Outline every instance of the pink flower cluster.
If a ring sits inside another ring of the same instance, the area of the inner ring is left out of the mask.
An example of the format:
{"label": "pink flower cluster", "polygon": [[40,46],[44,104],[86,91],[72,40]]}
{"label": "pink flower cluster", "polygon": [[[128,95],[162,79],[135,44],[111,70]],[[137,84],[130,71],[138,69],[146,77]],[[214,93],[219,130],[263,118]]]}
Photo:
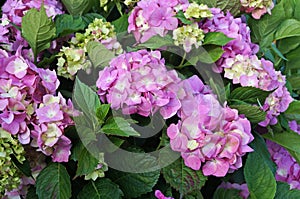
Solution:
{"label": "pink flower cluster", "polygon": [[172,197],[166,197],[160,190],[156,190],[155,193],[155,197],[158,199],[175,199]]}
{"label": "pink flower cluster", "polygon": [[1,65],[0,72],[0,123],[2,128],[13,135],[17,135],[19,140],[23,144],[30,144],[37,147],[46,155],[51,155],[53,161],[60,162],[67,162],[70,152],[71,143],[69,139],[63,135],[64,128],[73,124],[70,116],[73,112],[73,107],[71,101],[67,102],[61,95],[55,96],[56,90],[59,84],[55,71],[38,68],[28,60],[21,55],[22,46],[20,46],[15,55],[9,55],[6,51],[0,50],[0,61]]}
{"label": "pink flower cluster", "polygon": [[102,101],[110,103],[112,109],[122,109],[123,114],[132,114],[136,113],[146,117],[160,109],[160,112],[164,118],[169,118],[176,114],[181,105],[174,92],[169,89],[170,85],[179,83],[180,81],[175,70],[169,71],[167,70],[163,59],[161,59],[161,55],[159,51],[155,51],[149,52],[145,50],[141,50],[139,51],[122,54],[115,58],[110,62],[110,66],[99,72],[99,77],[96,84],[99,89],[98,92]]}
{"label": "pink flower cluster", "polygon": [[186,9],[189,3],[188,0],[169,0],[165,1],[153,0],[144,0],[137,3],[137,6],[133,10],[128,20],[129,24],[128,29],[128,33],[132,32],[137,42],[142,42],[142,43],[146,41],[150,38],[155,35],[159,35],[162,37],[166,35],[169,30],[175,30],[178,25],[178,20],[175,16],[177,11],[181,10]]}
{"label": "pink flower cluster", "polygon": [[223,182],[218,188],[230,189],[234,189],[239,190],[241,191],[239,195],[244,199],[248,199],[248,198],[250,195],[247,185],[248,184],[240,184],[227,182]]}
{"label": "pink flower cluster", "polygon": [[267,141],[267,143],[268,149],[271,155],[272,160],[276,163],[277,167],[276,174],[275,176],[278,181],[286,182],[291,185],[290,186],[291,189],[300,189],[300,167],[298,163],[296,161],[289,153],[286,149],[279,145],[270,141]]}
{"label": "pink flower cluster", "polygon": [[212,175],[220,177],[225,176],[229,172],[236,170],[242,166],[242,161],[241,157],[247,153],[253,151],[248,145],[254,138],[251,133],[251,129],[250,122],[245,118],[238,115],[238,111],[227,107],[223,108],[216,99],[215,95],[211,94],[201,81],[196,75],[182,82],[184,90],[180,96],[182,106],[179,111],[179,115],[181,119],[177,124],[171,124],[167,130],[168,137],[170,138],[170,143],[172,150],[180,152],[187,166],[198,171],[201,167],[205,176]]}
{"label": "pink flower cluster", "polygon": [[262,126],[273,125],[277,123],[277,116],[286,110],[293,99],[290,95],[285,86],[285,78],[280,71],[275,71],[272,62],[263,59],[259,60],[255,54],[258,52],[258,45],[251,43],[250,30],[241,18],[234,18],[229,12],[225,15],[218,9],[212,8],[212,12],[214,15],[212,19],[208,19],[198,25],[206,32],[221,32],[234,39],[223,47],[224,53],[221,58],[217,62],[217,66],[215,69],[216,72],[222,72],[224,69],[224,76],[229,79],[232,79],[234,84],[240,84],[243,86],[250,86],[259,88],[263,90],[270,91],[276,90],[272,93],[271,93],[265,101],[262,110],[267,112],[267,116],[265,120],[259,124]]}

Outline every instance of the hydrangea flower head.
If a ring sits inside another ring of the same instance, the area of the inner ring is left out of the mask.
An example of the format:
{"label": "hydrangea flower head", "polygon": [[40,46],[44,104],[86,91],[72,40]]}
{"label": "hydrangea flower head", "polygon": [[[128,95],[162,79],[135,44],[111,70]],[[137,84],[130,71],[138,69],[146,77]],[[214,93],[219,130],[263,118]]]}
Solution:
{"label": "hydrangea flower head", "polygon": [[193,45],[197,48],[202,45],[202,43],[204,40],[204,36],[203,31],[199,28],[198,27],[197,23],[195,23],[191,25],[186,25],[178,28],[173,31],[173,37],[175,45],[180,46],[178,45],[183,45],[183,47],[186,52],[190,52],[192,48]]}
{"label": "hydrangea flower head", "polygon": [[207,5],[202,4],[198,5],[199,4],[192,2],[194,3],[190,3],[184,14],[185,17],[188,18],[193,18],[197,19],[202,18],[209,18],[213,17],[213,15],[211,11]]}
{"label": "hydrangea flower head", "polygon": [[272,8],[273,10],[274,4],[272,0],[240,0],[241,3],[243,8],[241,9],[243,10],[247,13],[251,13],[252,17],[256,19],[260,19],[262,15],[263,15],[268,12],[270,15],[271,13]]}
{"label": "hydrangea flower head", "polygon": [[139,51],[122,54],[115,58],[110,62],[110,66],[99,72],[99,77],[96,83],[97,87],[99,88],[98,93],[102,101],[110,103],[113,109],[122,109],[123,114],[132,114],[136,113],[146,117],[154,113],[159,109],[164,118],[168,118],[176,114],[181,105],[176,97],[175,93],[168,89],[171,84],[175,84],[180,81],[175,71],[168,71],[166,67],[159,51],[155,51],[149,52],[145,50],[141,50]]}

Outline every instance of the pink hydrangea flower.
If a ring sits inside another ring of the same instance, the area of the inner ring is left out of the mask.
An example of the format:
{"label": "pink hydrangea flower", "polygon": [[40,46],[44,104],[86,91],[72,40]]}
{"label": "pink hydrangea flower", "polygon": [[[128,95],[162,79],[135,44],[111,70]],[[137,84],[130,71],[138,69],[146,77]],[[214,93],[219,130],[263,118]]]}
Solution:
{"label": "pink hydrangea flower", "polygon": [[[196,170],[202,169],[204,175],[212,175],[222,177],[228,173],[234,171],[242,166],[242,161],[241,157],[247,153],[253,151],[248,145],[254,138],[251,133],[251,129],[250,122],[245,118],[239,116],[237,111],[228,107],[222,107],[219,103],[216,98],[197,76],[193,76],[190,78],[182,81],[179,85],[177,94],[182,106],[178,112],[181,120],[176,124],[171,124],[167,130],[167,134],[170,139],[170,143],[172,150],[180,152],[186,166]],[[180,91],[182,89],[185,91]]]}
{"label": "pink hydrangea flower", "polygon": [[122,109],[123,114],[132,114],[136,113],[146,117],[154,113],[160,109],[160,111],[164,118],[168,118],[176,114],[181,105],[176,95],[169,87],[174,84],[180,82],[176,72],[167,70],[163,60],[159,51],[155,51],[149,52],[145,50],[140,50],[140,51],[122,54],[115,58],[110,62],[110,66],[99,72],[99,77],[96,83],[97,87],[99,88],[98,93],[102,101],[110,103],[113,109]]}
{"label": "pink hydrangea flower", "polygon": [[169,30],[175,30],[178,26],[178,20],[175,16],[177,11],[180,9],[186,9],[188,4],[187,0],[180,1],[176,0],[163,1],[153,0],[143,0],[138,2],[136,7],[133,10],[128,19],[129,24],[128,29],[128,33],[132,32],[137,42],[141,42],[142,43],[146,41],[155,35],[159,35],[162,37],[166,35]]}
{"label": "pink hydrangea flower", "polygon": [[31,143],[32,146],[36,147],[46,155],[51,155],[54,161],[67,161],[70,154],[70,150],[71,144],[70,140],[63,135],[64,129],[74,123],[70,117],[79,114],[73,108],[72,102],[69,99],[68,103],[59,93],[56,97],[56,90],[59,84],[55,71],[47,69],[38,68],[29,60],[22,56],[22,46],[20,46],[14,55],[2,52],[0,58],[1,67],[0,72],[0,124],[1,128],[18,137],[19,141],[23,144],[27,144]]}

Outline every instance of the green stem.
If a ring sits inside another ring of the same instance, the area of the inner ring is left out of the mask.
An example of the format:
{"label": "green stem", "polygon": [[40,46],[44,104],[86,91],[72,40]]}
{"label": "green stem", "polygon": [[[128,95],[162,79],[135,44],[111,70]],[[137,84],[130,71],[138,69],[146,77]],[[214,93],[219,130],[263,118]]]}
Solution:
{"label": "green stem", "polygon": [[183,65],[186,58],[187,53],[185,52],[182,58],[181,62],[177,68],[179,69],[183,68]]}

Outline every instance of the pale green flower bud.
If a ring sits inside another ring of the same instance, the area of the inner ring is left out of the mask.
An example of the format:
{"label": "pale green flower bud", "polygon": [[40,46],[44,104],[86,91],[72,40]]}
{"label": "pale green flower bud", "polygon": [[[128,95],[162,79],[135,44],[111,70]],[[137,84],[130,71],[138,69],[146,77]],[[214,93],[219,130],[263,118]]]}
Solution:
{"label": "pale green flower bud", "polygon": [[197,19],[202,18],[209,18],[213,17],[213,15],[210,10],[208,6],[203,4],[199,5],[196,3],[191,3],[188,7],[184,14],[186,18],[193,18]]}
{"label": "pale green flower bud", "polygon": [[97,178],[101,178],[105,176],[104,172],[108,170],[108,166],[107,165],[104,161],[104,153],[100,153],[99,156],[99,163],[93,172],[89,173],[90,174],[85,175],[85,180],[90,180],[91,178],[94,182]]}
{"label": "pale green flower bud", "polygon": [[6,191],[10,191],[17,188],[20,184],[20,182],[22,174],[16,167],[13,163],[10,156],[14,155],[19,162],[22,163],[25,159],[23,146],[19,143],[19,141],[11,136],[11,134],[1,128],[0,129],[0,198],[3,196]]}

